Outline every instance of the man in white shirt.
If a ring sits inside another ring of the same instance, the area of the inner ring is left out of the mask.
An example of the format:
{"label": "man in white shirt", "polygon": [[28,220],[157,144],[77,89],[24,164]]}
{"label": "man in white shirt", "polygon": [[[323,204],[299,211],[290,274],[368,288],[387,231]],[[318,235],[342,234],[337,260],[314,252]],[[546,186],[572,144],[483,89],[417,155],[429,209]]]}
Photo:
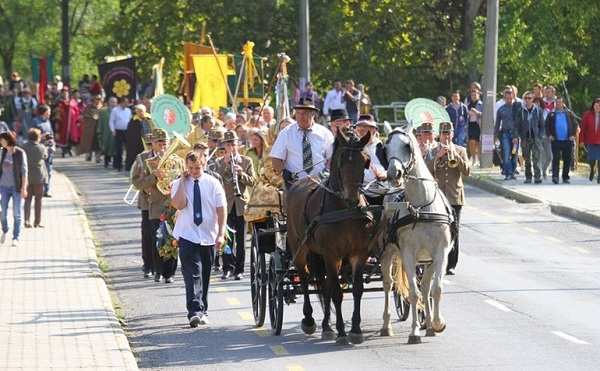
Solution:
{"label": "man in white shirt", "polygon": [[209,286],[211,271],[215,256],[215,250],[219,250],[225,242],[224,236],[226,220],[226,200],[225,191],[217,179],[203,172],[206,165],[206,152],[192,151],[186,157],[186,170],[179,179],[174,181],[172,187],[172,205],[180,212],[173,230],[173,236],[177,239],[179,246],[179,255],[186,291],[187,316],[191,327],[196,327],[200,324],[208,324],[207,310],[208,310],[207,294]]}
{"label": "man in white shirt", "polygon": [[118,101],[118,106],[111,110],[109,121],[109,127],[113,137],[115,138],[115,154],[113,162],[113,167],[118,171],[122,171],[122,160],[123,146],[126,140],[126,133],[128,125],[132,118],[132,112],[128,106],[128,97],[121,97]]}
{"label": "man in white shirt", "polygon": [[[332,155],[334,138],[330,130],[314,122],[314,118],[318,110],[310,100],[300,100],[299,106],[295,106],[297,122],[287,127],[279,133],[271,151],[271,158],[274,169],[281,174],[287,187],[296,180],[313,175],[317,175],[326,168]],[[304,142],[308,142],[310,150],[308,166],[304,155],[305,151]]]}
{"label": "man in white shirt", "polygon": [[341,81],[337,80],[334,83],[334,88],[327,93],[323,105],[323,114],[329,119],[328,115],[331,115],[332,110],[337,109],[346,109],[346,104],[342,100],[343,93],[342,88]]}

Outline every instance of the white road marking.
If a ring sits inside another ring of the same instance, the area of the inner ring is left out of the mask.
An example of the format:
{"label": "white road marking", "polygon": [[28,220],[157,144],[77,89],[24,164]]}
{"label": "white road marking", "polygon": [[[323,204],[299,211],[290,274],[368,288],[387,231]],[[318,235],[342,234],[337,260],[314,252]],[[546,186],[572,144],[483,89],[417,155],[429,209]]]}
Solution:
{"label": "white road marking", "polygon": [[539,233],[539,231],[535,229],[528,227],[523,227],[524,230],[531,233]]}
{"label": "white road marking", "polygon": [[589,343],[574,337],[570,335],[564,333],[560,331],[552,331],[551,333],[566,340],[570,341],[574,343],[582,345],[589,344]]}
{"label": "white road marking", "polygon": [[502,311],[507,312],[512,312],[512,310],[511,309],[496,301],[491,299],[487,299],[489,300],[485,300],[485,302],[494,307]]}
{"label": "white road marking", "polygon": [[563,241],[559,239],[552,237],[546,236],[545,238],[550,241],[557,243],[562,243]]}

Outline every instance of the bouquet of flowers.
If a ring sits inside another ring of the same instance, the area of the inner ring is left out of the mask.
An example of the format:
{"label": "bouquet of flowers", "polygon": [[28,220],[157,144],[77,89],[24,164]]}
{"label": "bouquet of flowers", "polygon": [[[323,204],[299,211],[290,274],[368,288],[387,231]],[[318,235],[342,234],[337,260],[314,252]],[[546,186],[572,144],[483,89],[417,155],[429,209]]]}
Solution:
{"label": "bouquet of flowers", "polygon": [[170,196],[165,200],[165,212],[160,217],[160,224],[157,233],[157,248],[159,256],[165,261],[178,258],[178,241],[173,236],[173,230],[177,215],[177,209],[172,206],[172,200]]}

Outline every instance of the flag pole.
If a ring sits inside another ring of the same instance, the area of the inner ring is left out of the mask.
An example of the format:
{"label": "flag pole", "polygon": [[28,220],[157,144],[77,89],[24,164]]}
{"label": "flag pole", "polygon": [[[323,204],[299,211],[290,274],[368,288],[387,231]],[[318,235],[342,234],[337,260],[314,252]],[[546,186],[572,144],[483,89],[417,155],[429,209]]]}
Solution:
{"label": "flag pole", "polygon": [[[235,100],[227,83],[227,80],[221,65],[218,58],[211,36],[208,33],[207,37],[209,41],[213,54],[215,58],[220,71],[230,99],[231,99],[232,105],[235,101]],[[233,106],[233,110],[236,115],[237,115],[237,107]]]}

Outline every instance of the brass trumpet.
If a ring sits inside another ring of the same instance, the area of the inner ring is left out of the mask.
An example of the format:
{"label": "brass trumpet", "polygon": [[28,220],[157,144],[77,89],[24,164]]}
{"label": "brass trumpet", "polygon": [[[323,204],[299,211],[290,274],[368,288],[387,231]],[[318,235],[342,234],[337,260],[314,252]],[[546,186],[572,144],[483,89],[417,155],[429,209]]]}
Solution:
{"label": "brass trumpet", "polygon": [[449,141],[447,141],[446,145],[448,148],[447,157],[448,167],[453,168],[457,168],[458,166],[458,160],[456,159],[455,148],[453,144]]}

